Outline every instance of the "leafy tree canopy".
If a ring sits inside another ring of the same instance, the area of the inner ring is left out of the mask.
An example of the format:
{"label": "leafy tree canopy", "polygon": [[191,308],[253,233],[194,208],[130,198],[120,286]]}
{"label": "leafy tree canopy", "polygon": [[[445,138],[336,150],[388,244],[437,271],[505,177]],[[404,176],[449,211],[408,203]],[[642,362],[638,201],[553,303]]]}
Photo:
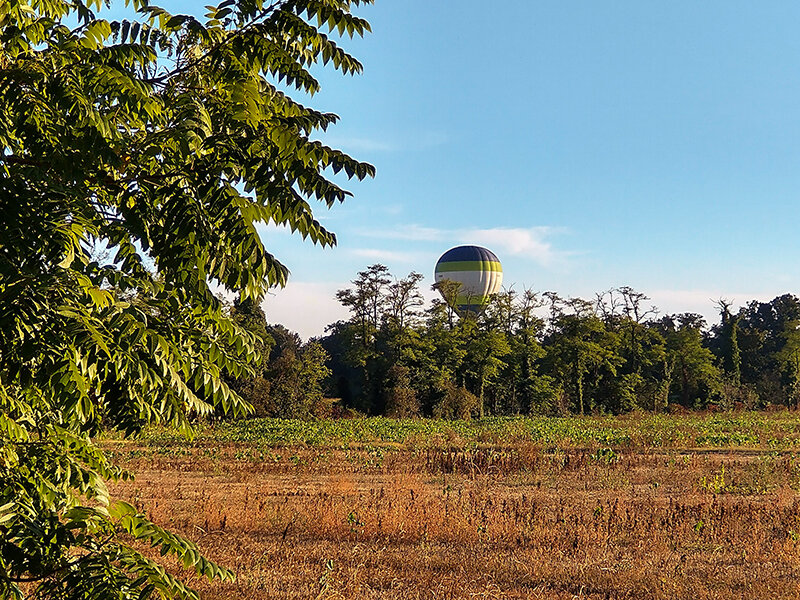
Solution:
{"label": "leafy tree canopy", "polygon": [[102,18],[102,0],[5,0],[0,3],[0,545],[0,597],[21,598],[30,590],[42,597],[95,598],[196,597],[193,592],[118,537],[120,531],[179,557],[185,566],[210,577],[229,578],[233,574],[203,558],[194,545],[148,522],[133,506],[110,502],[103,479],[125,477],[90,440],[103,423],[132,434],[153,421],[173,424],[191,433],[188,416],[209,414],[216,406],[238,414],[249,408],[224,382],[245,373],[257,352],[255,340],[226,315],[211,286],[240,293],[243,300],[258,301],[269,286],[286,282],[287,269],[265,249],[254,227],[261,221],[282,224],[321,245],[334,244],[336,238],[312,216],[313,201],[332,206],[349,195],[331,177],[337,173],[360,179],[372,175],[375,169],[311,138],[337,121],[337,116],[303,106],[282,90],[313,94],[320,86],[309,69],[316,63],[329,63],[346,75],[361,72],[361,65],[330,37],[362,36],[370,27],[350,9],[370,0],[228,0],[209,8],[205,18],[173,14],[144,0],[125,1],[131,20],[111,21]]}

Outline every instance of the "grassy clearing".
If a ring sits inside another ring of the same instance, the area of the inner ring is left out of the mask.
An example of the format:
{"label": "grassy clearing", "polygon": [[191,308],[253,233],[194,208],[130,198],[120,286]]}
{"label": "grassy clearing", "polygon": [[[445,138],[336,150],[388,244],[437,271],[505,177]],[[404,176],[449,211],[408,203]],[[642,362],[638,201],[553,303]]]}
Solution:
{"label": "grassy clearing", "polygon": [[795,598],[800,596],[800,452],[793,451],[800,433],[800,417],[792,413],[767,414],[747,413],[703,416],[545,419],[495,419],[473,422],[362,420],[329,422],[253,421],[205,426],[195,442],[185,443],[162,431],[152,431],[139,443],[106,441],[108,451],[138,475],[135,481],[116,485],[114,493],[136,504],[156,521],[195,538],[211,557],[238,570],[238,582],[219,587],[196,581],[205,598],[283,599],[362,598],[497,598],[598,599]]}

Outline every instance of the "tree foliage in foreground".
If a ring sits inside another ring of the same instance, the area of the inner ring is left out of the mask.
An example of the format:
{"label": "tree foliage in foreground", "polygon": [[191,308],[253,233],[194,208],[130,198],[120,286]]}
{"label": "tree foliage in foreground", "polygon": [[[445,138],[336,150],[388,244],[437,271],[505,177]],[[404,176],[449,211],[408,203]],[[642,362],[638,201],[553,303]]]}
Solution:
{"label": "tree foliage in foreground", "polygon": [[0,598],[195,598],[196,594],[135,548],[148,544],[205,577],[227,579],[231,572],[206,560],[192,543],[153,525],[133,507],[110,499],[104,481],[127,477],[91,441],[103,424],[133,434],[149,423],[164,422],[191,433],[188,417],[222,410],[241,415],[250,409],[226,382],[247,374],[260,353],[256,341],[225,313],[211,286],[239,292],[244,300],[259,300],[269,285],[285,283],[288,270],[264,248],[254,226],[259,222],[282,224],[321,245],[333,244],[336,238],[313,218],[312,202],[319,201],[330,207],[349,195],[330,176],[336,173],[359,179],[373,175],[373,168],[310,138],[337,121],[337,116],[304,107],[277,86],[312,95],[320,86],[309,69],[314,63],[329,63],[345,74],[359,73],[362,66],[329,36],[362,36],[370,27],[349,10],[365,0],[225,0],[203,18],[172,14],[144,0],[126,0],[130,20],[110,21],[101,18],[102,0],[0,1]]}

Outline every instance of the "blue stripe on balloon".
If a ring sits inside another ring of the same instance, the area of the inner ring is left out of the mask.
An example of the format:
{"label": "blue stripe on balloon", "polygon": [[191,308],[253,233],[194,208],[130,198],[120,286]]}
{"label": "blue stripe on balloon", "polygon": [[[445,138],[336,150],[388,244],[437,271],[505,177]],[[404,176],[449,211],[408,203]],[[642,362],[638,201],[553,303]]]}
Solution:
{"label": "blue stripe on balloon", "polygon": [[438,262],[471,261],[489,261],[500,262],[495,254],[486,248],[470,245],[454,247],[444,253],[441,257]]}

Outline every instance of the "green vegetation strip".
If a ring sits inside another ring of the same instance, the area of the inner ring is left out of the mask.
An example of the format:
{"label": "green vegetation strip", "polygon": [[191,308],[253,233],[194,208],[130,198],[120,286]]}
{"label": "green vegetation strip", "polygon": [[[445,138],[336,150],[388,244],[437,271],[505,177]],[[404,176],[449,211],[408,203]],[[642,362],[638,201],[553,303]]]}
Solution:
{"label": "green vegetation strip", "polygon": [[[268,446],[299,445],[327,446],[358,445],[390,445],[399,444],[411,447],[444,446],[466,447],[487,444],[500,445],[525,442],[546,445],[594,445],[614,447],[715,448],[757,448],[772,449],[793,448],[800,445],[800,414],[788,412],[776,413],[741,412],[705,415],[676,416],[668,415],[630,415],[618,417],[504,417],[467,421],[416,419],[399,420],[380,417],[343,420],[319,420],[251,419],[200,425],[194,441],[199,443],[210,442],[244,443]],[[159,428],[146,430],[141,440],[151,445],[187,443],[185,439],[172,430]]]}

